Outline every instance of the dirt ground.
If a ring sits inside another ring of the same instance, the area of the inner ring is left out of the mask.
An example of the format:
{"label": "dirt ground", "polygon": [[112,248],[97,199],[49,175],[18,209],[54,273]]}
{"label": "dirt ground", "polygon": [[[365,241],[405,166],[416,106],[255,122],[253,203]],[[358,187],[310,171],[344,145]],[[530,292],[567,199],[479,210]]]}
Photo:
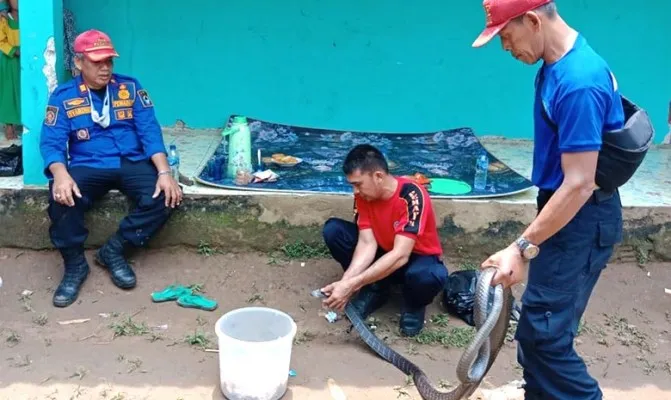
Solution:
{"label": "dirt ground", "polygon": [[[114,287],[105,271],[91,262],[92,272],[77,302],[65,310],[52,307],[52,294],[63,272],[57,253],[0,249],[0,275],[4,281],[0,291],[0,399],[126,399],[223,399],[219,387],[218,353],[204,350],[218,348],[213,323],[228,310],[251,305],[266,305],[289,313],[298,325],[291,365],[297,376],[289,377],[289,389],[284,399],[332,399],[327,381],[334,382],[350,399],[421,399],[402,373],[370,352],[354,332],[346,333],[349,324],[341,320],[331,325],[325,318],[319,301],[309,296],[310,291],[338,278],[340,271],[335,262],[325,259],[290,259],[260,254],[226,255],[204,246],[199,249],[174,248],[142,252],[133,257],[139,285],[129,292]],[[591,373],[600,380],[607,399],[654,400],[671,399],[671,296],[663,289],[671,287],[671,264],[613,264],[607,269],[597,287],[577,340],[579,352],[586,358]],[[427,315],[427,328],[419,338],[409,339],[397,336],[398,302],[392,302],[375,314],[377,331],[396,349],[412,359],[425,370],[435,383],[446,389],[456,382],[454,367],[473,331],[455,317],[445,315],[437,299]],[[219,302],[219,308],[213,312],[181,308],[173,302],[153,304],[149,294],[173,283],[194,285]],[[521,379],[521,371],[516,363],[514,342],[507,343],[481,388],[495,388]],[[457,260],[448,265],[452,271],[460,266]],[[59,323],[83,318],[79,323],[63,324]]]}

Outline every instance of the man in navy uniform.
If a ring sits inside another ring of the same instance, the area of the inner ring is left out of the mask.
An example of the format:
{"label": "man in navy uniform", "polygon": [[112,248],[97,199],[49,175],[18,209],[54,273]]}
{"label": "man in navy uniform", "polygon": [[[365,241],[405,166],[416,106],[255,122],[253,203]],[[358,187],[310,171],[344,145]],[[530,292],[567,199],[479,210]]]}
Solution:
{"label": "man in navy uniform", "polygon": [[494,265],[498,268],[492,285],[501,283],[507,287],[522,281],[528,269],[528,282],[522,298],[523,308],[517,325],[518,360],[522,367],[525,384],[525,399],[600,400],[603,396],[598,383],[588,372],[585,364],[573,346],[579,323],[595,286],[616,245],[622,238],[622,209],[618,191],[596,187],[595,181],[598,156],[603,143],[602,132],[623,128],[624,120],[623,106],[616,81],[607,63],[589,44],[584,36],[569,26],[559,14],[553,0],[484,0],[487,26],[473,44],[474,48],[482,46],[498,35],[504,50],[528,66],[542,62],[536,76],[534,109],[534,149],[532,181],[539,188],[537,217],[521,234],[517,240],[485,261],[482,266]]}
{"label": "man in navy uniform", "polygon": [[76,301],[81,286],[88,276],[89,266],[84,255],[84,243],[88,234],[84,218],[85,212],[111,189],[117,189],[131,198],[136,206],[121,222],[117,232],[95,253],[96,262],[108,270],[115,285],[126,290],[135,286],[137,277],[125,258],[126,251],[143,246],[167,221],[172,211],[182,200],[181,188],[171,175],[161,129],[155,116],[154,105],[147,92],[135,78],[113,73],[113,59],[118,56],[109,37],[100,31],[88,30],[75,39],[75,64],[81,74],[72,80],[58,86],[50,96],[42,129],[40,147],[51,196],[48,211],[51,222],[49,232],[52,243],[60,252],[64,261],[64,276],[54,294],[53,302],[56,307],[65,307]]}

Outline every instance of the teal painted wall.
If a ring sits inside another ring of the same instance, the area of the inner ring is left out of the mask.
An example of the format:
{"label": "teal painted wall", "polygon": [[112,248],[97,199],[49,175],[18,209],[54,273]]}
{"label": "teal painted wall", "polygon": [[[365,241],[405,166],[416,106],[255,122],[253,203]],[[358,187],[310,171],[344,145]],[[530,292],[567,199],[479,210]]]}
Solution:
{"label": "teal painted wall", "polygon": [[[152,93],[162,125],[173,125],[178,119],[193,127],[221,127],[231,113],[239,113],[273,121],[320,127],[359,130],[413,132],[471,125],[478,134],[496,134],[514,138],[532,138],[531,104],[535,67],[524,66],[502,51],[498,39],[485,49],[473,49],[470,45],[485,23],[480,0],[446,2],[441,0],[387,1],[243,0],[198,0],[193,7],[169,6],[165,0],[95,0],[65,0],[65,5],[74,11],[80,31],[94,27],[109,32],[121,53],[116,71],[137,76]],[[560,11],[572,25],[583,32],[594,47],[610,62],[624,93],[648,109],[655,121],[657,143],[667,131],[666,119],[671,92],[668,70],[671,56],[667,18],[671,9],[669,1],[634,8],[626,0],[559,0]]]}
{"label": "teal painted wall", "polygon": [[[47,75],[44,70],[48,57],[45,53],[49,38],[53,38],[55,49],[51,52],[57,77],[62,80],[63,72],[63,66],[58,61],[62,53],[63,35],[62,2],[58,0],[32,0],[25,2],[21,2],[20,36],[21,46],[21,96],[22,122],[24,126],[24,133],[22,138],[23,148],[24,184],[29,185],[41,185],[47,182],[43,172],[43,163],[39,150],[40,133],[49,94]],[[56,84],[56,77],[51,74],[52,84]],[[55,61],[53,55],[58,55]]]}

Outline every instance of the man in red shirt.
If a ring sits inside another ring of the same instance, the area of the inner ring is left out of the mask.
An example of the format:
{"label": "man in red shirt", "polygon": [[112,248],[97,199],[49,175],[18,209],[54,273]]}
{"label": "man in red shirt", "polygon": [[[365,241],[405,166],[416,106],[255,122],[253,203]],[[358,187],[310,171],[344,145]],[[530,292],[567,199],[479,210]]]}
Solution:
{"label": "man in red shirt", "polygon": [[407,336],[416,336],[424,326],[425,308],[444,287],[448,273],[442,261],[442,251],[430,198],[425,188],[412,180],[391,175],[386,160],[380,151],[371,145],[358,145],[350,151],[344,162],[343,171],[353,188],[355,223],[335,218],[328,219],[323,229],[323,236],[326,244],[335,260],[341,264],[345,272],[341,279],[321,289],[329,297],[323,301],[326,306],[342,311],[354,293],[359,292],[351,301],[364,319],[384,304],[388,298],[390,283],[403,284],[403,298],[400,323],[401,333]]}

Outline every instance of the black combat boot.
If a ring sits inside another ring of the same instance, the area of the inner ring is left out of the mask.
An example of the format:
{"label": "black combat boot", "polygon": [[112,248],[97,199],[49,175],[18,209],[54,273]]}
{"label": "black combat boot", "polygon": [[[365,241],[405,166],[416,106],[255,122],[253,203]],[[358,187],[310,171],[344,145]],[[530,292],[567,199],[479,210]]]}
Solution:
{"label": "black combat boot", "polygon": [[425,306],[415,307],[411,307],[404,301],[402,306],[401,317],[399,322],[402,335],[410,337],[418,335],[424,327],[426,307]]}
{"label": "black combat boot", "polygon": [[362,288],[357,295],[352,298],[351,303],[359,313],[362,319],[364,320],[374,312],[380,308],[388,301],[390,289],[387,284],[376,282]]}
{"label": "black combat boot", "polygon": [[118,234],[114,234],[98,251],[95,257],[97,263],[109,270],[113,283],[118,287],[124,289],[129,289],[135,287],[136,283],[136,277],[134,272],[125,258],[125,252],[130,248],[130,244]]}
{"label": "black combat boot", "polygon": [[64,274],[61,282],[54,293],[53,300],[54,307],[66,307],[73,303],[78,297],[80,288],[88,276],[89,272],[89,266],[86,260],[83,249],[61,249],[61,254],[64,260]]}

